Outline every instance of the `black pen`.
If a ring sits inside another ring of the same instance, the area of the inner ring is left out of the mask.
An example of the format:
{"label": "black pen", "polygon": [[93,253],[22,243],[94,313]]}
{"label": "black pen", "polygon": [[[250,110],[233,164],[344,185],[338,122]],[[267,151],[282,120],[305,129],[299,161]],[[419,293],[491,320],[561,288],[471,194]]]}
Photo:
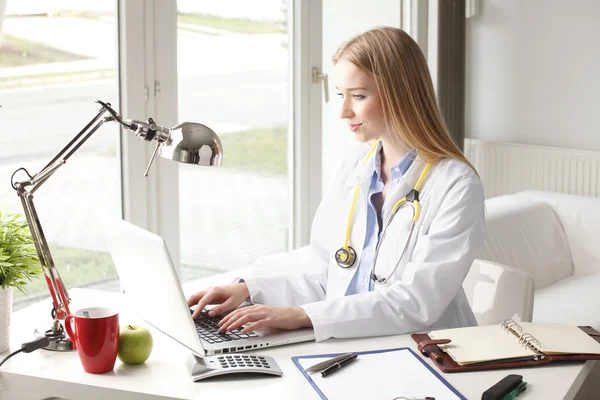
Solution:
{"label": "black pen", "polygon": [[355,353],[354,355],[333,364],[321,372],[322,377],[326,377],[357,359],[357,355]]}

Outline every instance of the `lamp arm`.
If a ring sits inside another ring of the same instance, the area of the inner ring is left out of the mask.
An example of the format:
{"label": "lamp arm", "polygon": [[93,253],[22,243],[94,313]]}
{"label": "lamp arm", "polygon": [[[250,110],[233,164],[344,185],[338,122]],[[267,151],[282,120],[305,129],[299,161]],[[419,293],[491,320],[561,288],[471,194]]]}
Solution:
{"label": "lamp arm", "polygon": [[38,173],[32,177],[28,172],[29,180],[10,183],[16,191],[21,201],[26,219],[31,233],[36,250],[53,303],[52,317],[63,320],[70,312],[69,308],[70,298],[67,290],[56,267],[47,241],[44,234],[33,200],[33,193],[71,157],[90,136],[102,126],[105,120],[100,118],[107,112],[108,105],[103,106],[97,115]]}
{"label": "lamp arm", "polygon": [[106,108],[107,107],[103,106],[96,116],[62,149],[36,176],[45,174],[44,173],[48,170],[52,168],[56,169],[57,162],[67,151],[71,150],[68,155],[64,157],[64,161],[59,164],[59,166],[63,164],[92,134],[96,131],[97,127],[94,130],[88,134],[82,139],[82,137],[89,128],[99,120],[106,112]]}
{"label": "lamp arm", "polygon": [[[52,163],[49,164],[31,179],[27,183],[32,186],[30,193],[32,194],[51,176],[61,167],[66,163],[66,162],[81,146],[84,143],[104,124],[105,120],[101,120],[82,138],[74,144],[73,148],[68,146],[62,150]],[[64,157],[60,157],[66,150],[70,150]]]}
{"label": "lamp arm", "polygon": [[36,210],[33,201],[33,195],[20,187],[17,191],[20,198],[38,256],[44,275],[47,285],[51,294],[53,304],[52,317],[56,319],[64,319],[70,312],[69,308],[70,298],[66,288],[55,265]]}
{"label": "lamp arm", "polygon": [[[24,168],[20,168],[12,175],[11,184],[16,191],[21,201],[39,259],[53,302],[53,318],[63,320],[70,312],[69,308],[70,300],[68,292],[55,265],[33,201],[33,194],[44,183],[106,122],[116,121],[126,129],[147,141],[157,141],[157,146],[155,154],[161,145],[170,142],[170,129],[156,125],[151,118],[146,122],[121,119],[118,113],[107,103],[96,101],[103,106],[97,115],[38,173],[32,176]],[[14,175],[20,170],[24,170],[30,179],[14,182]],[[145,172],[145,176],[154,158],[154,154]],[[111,115],[102,118],[107,113]]]}

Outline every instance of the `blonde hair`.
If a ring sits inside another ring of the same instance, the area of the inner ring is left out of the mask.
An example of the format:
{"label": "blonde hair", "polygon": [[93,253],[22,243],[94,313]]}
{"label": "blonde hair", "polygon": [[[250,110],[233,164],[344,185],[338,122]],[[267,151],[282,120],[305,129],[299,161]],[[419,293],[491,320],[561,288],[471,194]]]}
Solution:
{"label": "blonde hair", "polygon": [[340,46],[333,57],[334,64],[343,58],[351,62],[365,72],[373,74],[382,103],[385,120],[393,138],[417,150],[419,155],[428,162],[436,162],[446,158],[455,158],[467,164],[477,173],[475,169],[452,139],[439,111],[432,82],[426,60],[416,42],[403,30],[390,27],[378,27],[358,35]]}

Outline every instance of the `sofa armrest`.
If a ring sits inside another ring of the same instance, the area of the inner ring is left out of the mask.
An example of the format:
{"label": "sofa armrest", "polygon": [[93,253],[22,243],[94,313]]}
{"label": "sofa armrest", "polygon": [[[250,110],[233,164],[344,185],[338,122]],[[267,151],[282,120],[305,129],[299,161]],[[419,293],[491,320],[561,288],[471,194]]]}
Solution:
{"label": "sofa armrest", "polygon": [[486,200],[486,239],[484,247],[477,252],[476,258],[488,260],[519,269],[530,274],[535,279],[536,291],[563,279],[573,275],[573,261],[567,238],[560,220],[552,205],[540,199],[519,195],[506,195]]}
{"label": "sofa armrest", "polygon": [[597,243],[597,239],[600,233],[600,198],[594,197],[539,191],[525,191],[517,193],[517,196],[542,200],[553,208],[561,223],[569,246],[573,263],[573,275],[582,276],[600,272],[600,247]]}
{"label": "sofa armrest", "polygon": [[521,321],[532,321],[535,286],[533,277],[525,271],[501,264],[481,259],[475,259],[463,283],[463,288],[479,324],[484,325],[497,324],[518,314]]}

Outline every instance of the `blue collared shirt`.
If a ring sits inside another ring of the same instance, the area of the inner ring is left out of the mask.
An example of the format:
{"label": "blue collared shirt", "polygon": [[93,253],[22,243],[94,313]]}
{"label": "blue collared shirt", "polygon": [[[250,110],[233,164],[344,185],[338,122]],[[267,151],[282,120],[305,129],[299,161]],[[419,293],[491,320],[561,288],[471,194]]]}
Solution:
{"label": "blue collared shirt", "polygon": [[[376,247],[380,239],[379,226],[379,222],[377,216],[377,211],[373,201],[373,195],[383,192],[384,184],[381,177],[381,143],[379,143],[376,151],[366,168],[373,170],[368,195],[367,218],[366,235],[361,258],[358,266],[345,294],[349,295],[372,291],[374,287],[374,283],[370,276],[372,266],[374,260]],[[390,194],[394,192],[402,177],[412,164],[415,157],[415,153],[409,150],[391,170],[391,180],[388,192]],[[382,213],[381,220],[386,221],[387,216],[382,214],[389,199],[388,195],[382,208]]]}

